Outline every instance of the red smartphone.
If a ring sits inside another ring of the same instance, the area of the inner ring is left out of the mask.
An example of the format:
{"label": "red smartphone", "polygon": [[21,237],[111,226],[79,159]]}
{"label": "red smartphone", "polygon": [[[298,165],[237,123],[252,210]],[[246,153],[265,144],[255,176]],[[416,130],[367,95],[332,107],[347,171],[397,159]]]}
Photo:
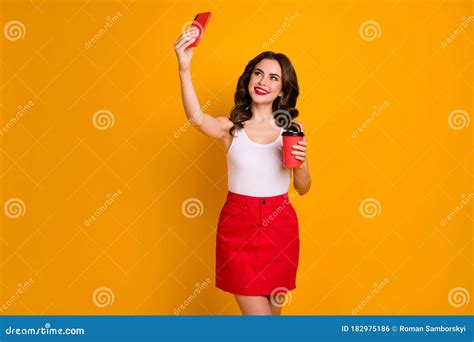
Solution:
{"label": "red smartphone", "polygon": [[210,19],[211,17],[211,12],[205,12],[203,13],[198,13],[195,17],[193,22],[191,26],[194,26],[198,28],[199,32],[197,37],[195,41],[190,45],[187,47],[196,47],[198,44]]}

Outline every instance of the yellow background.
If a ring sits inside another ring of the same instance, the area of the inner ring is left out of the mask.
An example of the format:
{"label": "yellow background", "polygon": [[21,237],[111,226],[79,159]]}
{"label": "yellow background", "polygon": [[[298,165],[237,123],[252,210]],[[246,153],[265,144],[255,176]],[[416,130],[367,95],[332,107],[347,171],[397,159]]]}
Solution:
{"label": "yellow background", "polygon": [[[406,314],[467,314],[472,311],[472,269],[472,201],[461,208],[444,227],[440,224],[472,191],[472,126],[457,130],[448,125],[448,115],[459,108],[472,115],[472,20],[444,49],[441,45],[473,12],[469,1],[60,1],[2,1],[1,16],[2,28],[13,19],[24,23],[25,37],[14,41],[1,37],[1,125],[4,129],[22,105],[34,103],[1,137],[1,298],[2,314],[171,314],[185,302],[180,314],[239,314],[233,296],[214,288],[215,228],[227,189],[225,155],[221,145],[187,125],[181,102],[177,64],[173,46],[183,27],[198,12],[211,11],[213,15],[202,41],[194,51],[191,72],[200,103],[214,116],[229,115],[236,83],[247,62],[263,50],[273,36],[267,49],[287,54],[296,68],[301,92],[297,107],[308,136],[308,161],[313,179],[310,193],[292,200],[300,220],[301,250],[297,286],[283,314]],[[104,108],[112,113],[115,125],[101,131],[92,124],[93,114]],[[380,201],[379,215],[371,219],[362,216],[358,205],[367,197]],[[24,202],[24,215],[12,219],[5,214],[4,204],[13,197]],[[202,216],[186,218],[181,205],[191,197],[202,202]],[[380,24],[379,38],[363,40],[359,29],[369,19]],[[109,287],[114,301],[103,307],[92,301],[95,289]],[[84,222],[117,190],[122,194],[88,227]],[[85,45],[118,11],[123,15],[88,49]],[[353,134],[385,100],[389,105],[354,138]],[[450,305],[449,291],[461,287],[465,305]],[[209,278],[211,282],[194,299],[186,300]],[[31,285],[18,295],[16,290],[31,278]]]}

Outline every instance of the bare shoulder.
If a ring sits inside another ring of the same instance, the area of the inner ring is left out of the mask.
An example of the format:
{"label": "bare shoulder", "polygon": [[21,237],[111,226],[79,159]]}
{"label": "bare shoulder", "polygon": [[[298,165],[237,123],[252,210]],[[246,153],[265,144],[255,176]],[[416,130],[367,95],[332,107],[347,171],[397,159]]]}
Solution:
{"label": "bare shoulder", "polygon": [[232,121],[227,117],[221,116],[215,117],[209,114],[203,112],[202,118],[199,122],[193,123],[196,128],[204,134],[210,137],[222,139],[226,137],[228,131],[233,125]]}
{"label": "bare shoulder", "polygon": [[223,125],[224,129],[229,130],[234,124],[228,117],[222,116],[216,117],[216,119]]}

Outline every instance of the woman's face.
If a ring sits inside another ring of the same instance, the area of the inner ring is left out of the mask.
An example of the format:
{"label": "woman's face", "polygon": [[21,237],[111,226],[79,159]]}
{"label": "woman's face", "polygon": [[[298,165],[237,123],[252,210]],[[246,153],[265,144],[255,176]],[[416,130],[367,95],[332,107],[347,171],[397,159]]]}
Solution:
{"label": "woman's face", "polygon": [[277,96],[281,96],[283,95],[282,91],[281,68],[277,60],[263,59],[257,64],[252,72],[249,83],[248,90],[253,102],[258,103],[271,103],[275,100]]}

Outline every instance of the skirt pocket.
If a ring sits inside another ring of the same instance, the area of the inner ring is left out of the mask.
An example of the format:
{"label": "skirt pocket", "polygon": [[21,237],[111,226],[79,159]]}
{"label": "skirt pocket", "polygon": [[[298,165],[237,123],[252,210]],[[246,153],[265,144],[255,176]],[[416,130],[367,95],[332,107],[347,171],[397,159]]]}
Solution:
{"label": "skirt pocket", "polygon": [[299,224],[297,214],[294,208],[290,202],[286,207],[284,211],[287,218],[291,222],[292,222],[297,228]]}
{"label": "skirt pocket", "polygon": [[219,219],[218,228],[218,232],[228,232],[241,231],[248,221],[246,217],[248,213],[248,208],[242,203],[230,202],[226,202],[222,208]]}
{"label": "skirt pocket", "polygon": [[242,205],[241,205],[237,203],[230,202],[226,202],[223,207],[221,213],[228,216],[236,216],[240,214],[243,209]]}

